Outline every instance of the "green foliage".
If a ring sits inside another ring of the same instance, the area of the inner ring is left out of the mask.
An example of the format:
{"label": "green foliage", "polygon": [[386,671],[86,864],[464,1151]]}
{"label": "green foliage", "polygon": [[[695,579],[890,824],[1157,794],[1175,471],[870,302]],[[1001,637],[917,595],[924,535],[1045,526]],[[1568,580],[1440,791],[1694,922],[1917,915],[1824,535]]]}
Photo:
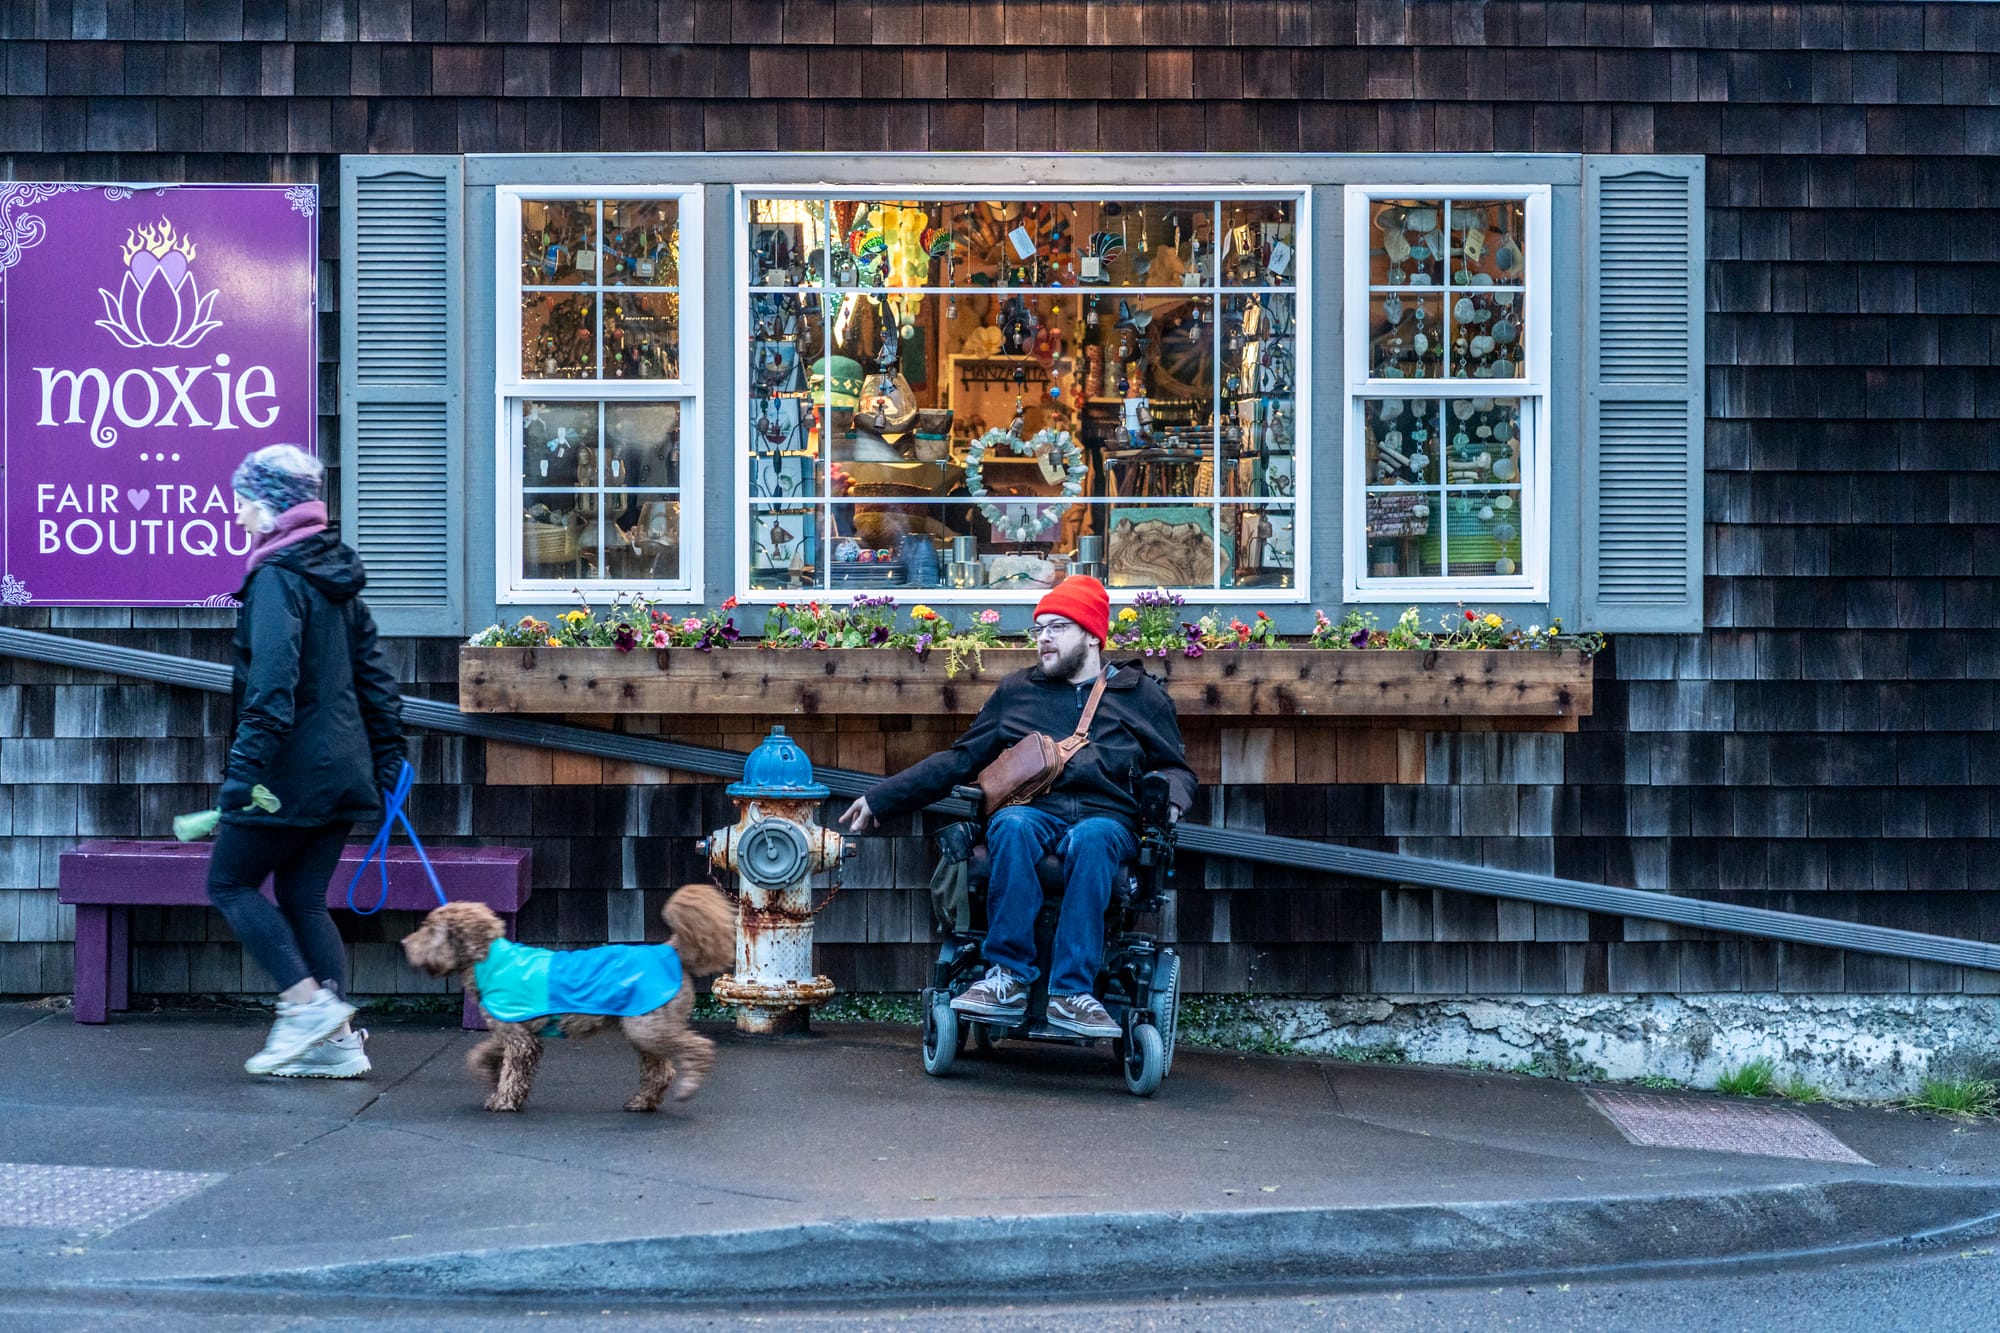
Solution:
{"label": "green foliage", "polygon": [[1774,1092],[1775,1062],[1761,1057],[1750,1061],[1741,1067],[1725,1069],[1716,1082],[1716,1090],[1726,1095],[1748,1097],[1771,1096]]}
{"label": "green foliage", "polygon": [[1342,1045],[1335,1050],[1335,1058],[1346,1062],[1386,1064],[1402,1064],[1407,1062],[1408,1057],[1401,1048],[1391,1043],[1385,1043],[1368,1046]]}
{"label": "green foliage", "polygon": [[1789,1074],[1776,1087],[1777,1096],[1799,1103],[1819,1103],[1828,1100],[1825,1091],[1799,1074]]}
{"label": "green foliage", "polygon": [[1943,1078],[1932,1076],[1924,1079],[1917,1093],[1905,1100],[1904,1105],[1911,1109],[1972,1116],[2000,1115],[2000,1084],[1991,1080],[1970,1078]]}
{"label": "green foliage", "polygon": [[1602,1066],[1584,1059],[1572,1046],[1565,1036],[1557,1034],[1549,1038],[1546,1048],[1538,1050],[1530,1060],[1512,1065],[1511,1072],[1536,1077],[1551,1078],[1574,1082],[1600,1082],[1608,1080],[1608,1073]]}
{"label": "green foliage", "polygon": [[1683,1081],[1670,1076],[1658,1074],[1644,1074],[1634,1080],[1638,1085],[1652,1089],[1671,1090],[1681,1089],[1687,1086]]}

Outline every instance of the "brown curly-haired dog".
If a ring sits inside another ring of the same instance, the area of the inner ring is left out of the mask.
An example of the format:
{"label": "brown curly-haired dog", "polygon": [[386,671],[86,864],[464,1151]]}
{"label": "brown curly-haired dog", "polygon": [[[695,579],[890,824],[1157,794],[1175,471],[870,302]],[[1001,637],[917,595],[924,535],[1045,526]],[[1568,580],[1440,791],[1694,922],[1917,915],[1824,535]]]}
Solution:
{"label": "brown curly-haired dog", "polygon": [[[731,902],[712,886],[691,883],[676,891],[661,910],[682,969],[682,985],[667,1003],[627,1018],[565,1012],[529,1022],[501,1022],[482,1006],[492,1034],[467,1055],[468,1068],[493,1090],[484,1104],[489,1111],[520,1111],[532,1087],[542,1048],[541,1034],[552,1022],[564,1036],[582,1036],[617,1023],[640,1056],[642,1081],[624,1108],[629,1111],[654,1111],[671,1085],[675,1101],[692,1096],[714,1064],[714,1042],[688,1028],[697,976],[722,972],[734,962],[735,916]],[[457,974],[466,992],[480,999],[474,971],[505,932],[500,917],[482,903],[454,902],[435,908],[401,944],[410,964],[435,976]]]}

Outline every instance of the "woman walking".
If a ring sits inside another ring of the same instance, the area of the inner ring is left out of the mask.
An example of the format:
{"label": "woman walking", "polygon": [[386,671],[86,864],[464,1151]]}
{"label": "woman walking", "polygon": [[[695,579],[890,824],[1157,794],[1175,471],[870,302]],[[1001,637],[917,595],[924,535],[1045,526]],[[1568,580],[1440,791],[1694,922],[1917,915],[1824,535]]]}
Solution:
{"label": "woman walking", "polygon": [[[329,530],[319,461],[293,445],[278,443],[250,454],[232,476],[237,522],[253,536],[234,639],[234,731],[219,802],[221,817],[208,876],[207,892],[250,954],[278,983],[277,1019],[263,1048],[244,1063],[247,1072],[287,1077],[353,1078],[368,1071],[364,1031],[350,1030],[344,947],[325,905],[328,885],[353,822],[373,816],[400,772],[404,754],[396,680],[385,668],[373,619],[359,596],[366,577],[358,555]],[[267,875],[275,883],[276,907],[258,891]],[[252,802],[257,787],[267,789],[277,804]]]}

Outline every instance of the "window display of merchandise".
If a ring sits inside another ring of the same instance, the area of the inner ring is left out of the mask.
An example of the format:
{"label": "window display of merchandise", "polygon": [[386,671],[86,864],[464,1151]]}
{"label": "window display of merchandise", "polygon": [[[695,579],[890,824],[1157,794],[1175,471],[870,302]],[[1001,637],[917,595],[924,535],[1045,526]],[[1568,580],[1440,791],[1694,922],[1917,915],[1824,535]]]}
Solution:
{"label": "window display of merchandise", "polygon": [[521,467],[521,569],[527,580],[672,582],[680,577],[680,506],[681,406],[675,402],[579,401],[531,401],[520,403],[514,424]]}
{"label": "window display of merchandise", "polygon": [[1534,450],[1549,385],[1531,335],[1544,315],[1533,303],[1546,288],[1530,246],[1542,241],[1529,217],[1547,199],[1532,192],[1518,198],[1362,194],[1351,202],[1348,219],[1364,221],[1349,247],[1348,282],[1361,315],[1348,326],[1363,336],[1349,358],[1351,449],[1359,508],[1361,562],[1349,581],[1431,579],[1474,587],[1539,578],[1523,536],[1538,507]]}
{"label": "window display of merchandise", "polygon": [[752,591],[893,587],[955,589],[1047,586],[1069,572],[1095,572],[1117,587],[1295,587],[1293,505],[1296,489],[1298,194],[1254,198],[1007,200],[745,196],[741,212],[747,269],[743,303],[748,573]]}
{"label": "window display of merchandise", "polygon": [[502,529],[519,528],[519,545],[504,566],[502,597],[527,602],[554,589],[617,587],[663,591],[689,585],[691,566],[683,524],[682,434],[693,429],[699,390],[699,263],[683,266],[683,245],[699,246],[699,191],[665,189],[611,197],[504,188],[498,191],[501,355],[496,388],[501,475],[511,486],[516,518],[500,503]]}

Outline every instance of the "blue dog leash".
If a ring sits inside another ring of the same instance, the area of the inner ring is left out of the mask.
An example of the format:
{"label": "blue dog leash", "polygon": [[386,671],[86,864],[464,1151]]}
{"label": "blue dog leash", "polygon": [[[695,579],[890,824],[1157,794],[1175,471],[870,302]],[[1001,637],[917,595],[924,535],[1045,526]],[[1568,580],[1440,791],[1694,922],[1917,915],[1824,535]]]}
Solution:
{"label": "blue dog leash", "polygon": [[[347,907],[359,915],[372,915],[383,909],[389,889],[386,851],[395,825],[400,823],[417,854],[440,906],[448,902],[422,843],[404,811],[404,806],[414,782],[414,770],[405,759],[402,764],[395,786],[387,798],[382,825],[346,889]],[[371,862],[378,862],[381,890],[375,905],[364,909],[357,904],[354,891]]]}

